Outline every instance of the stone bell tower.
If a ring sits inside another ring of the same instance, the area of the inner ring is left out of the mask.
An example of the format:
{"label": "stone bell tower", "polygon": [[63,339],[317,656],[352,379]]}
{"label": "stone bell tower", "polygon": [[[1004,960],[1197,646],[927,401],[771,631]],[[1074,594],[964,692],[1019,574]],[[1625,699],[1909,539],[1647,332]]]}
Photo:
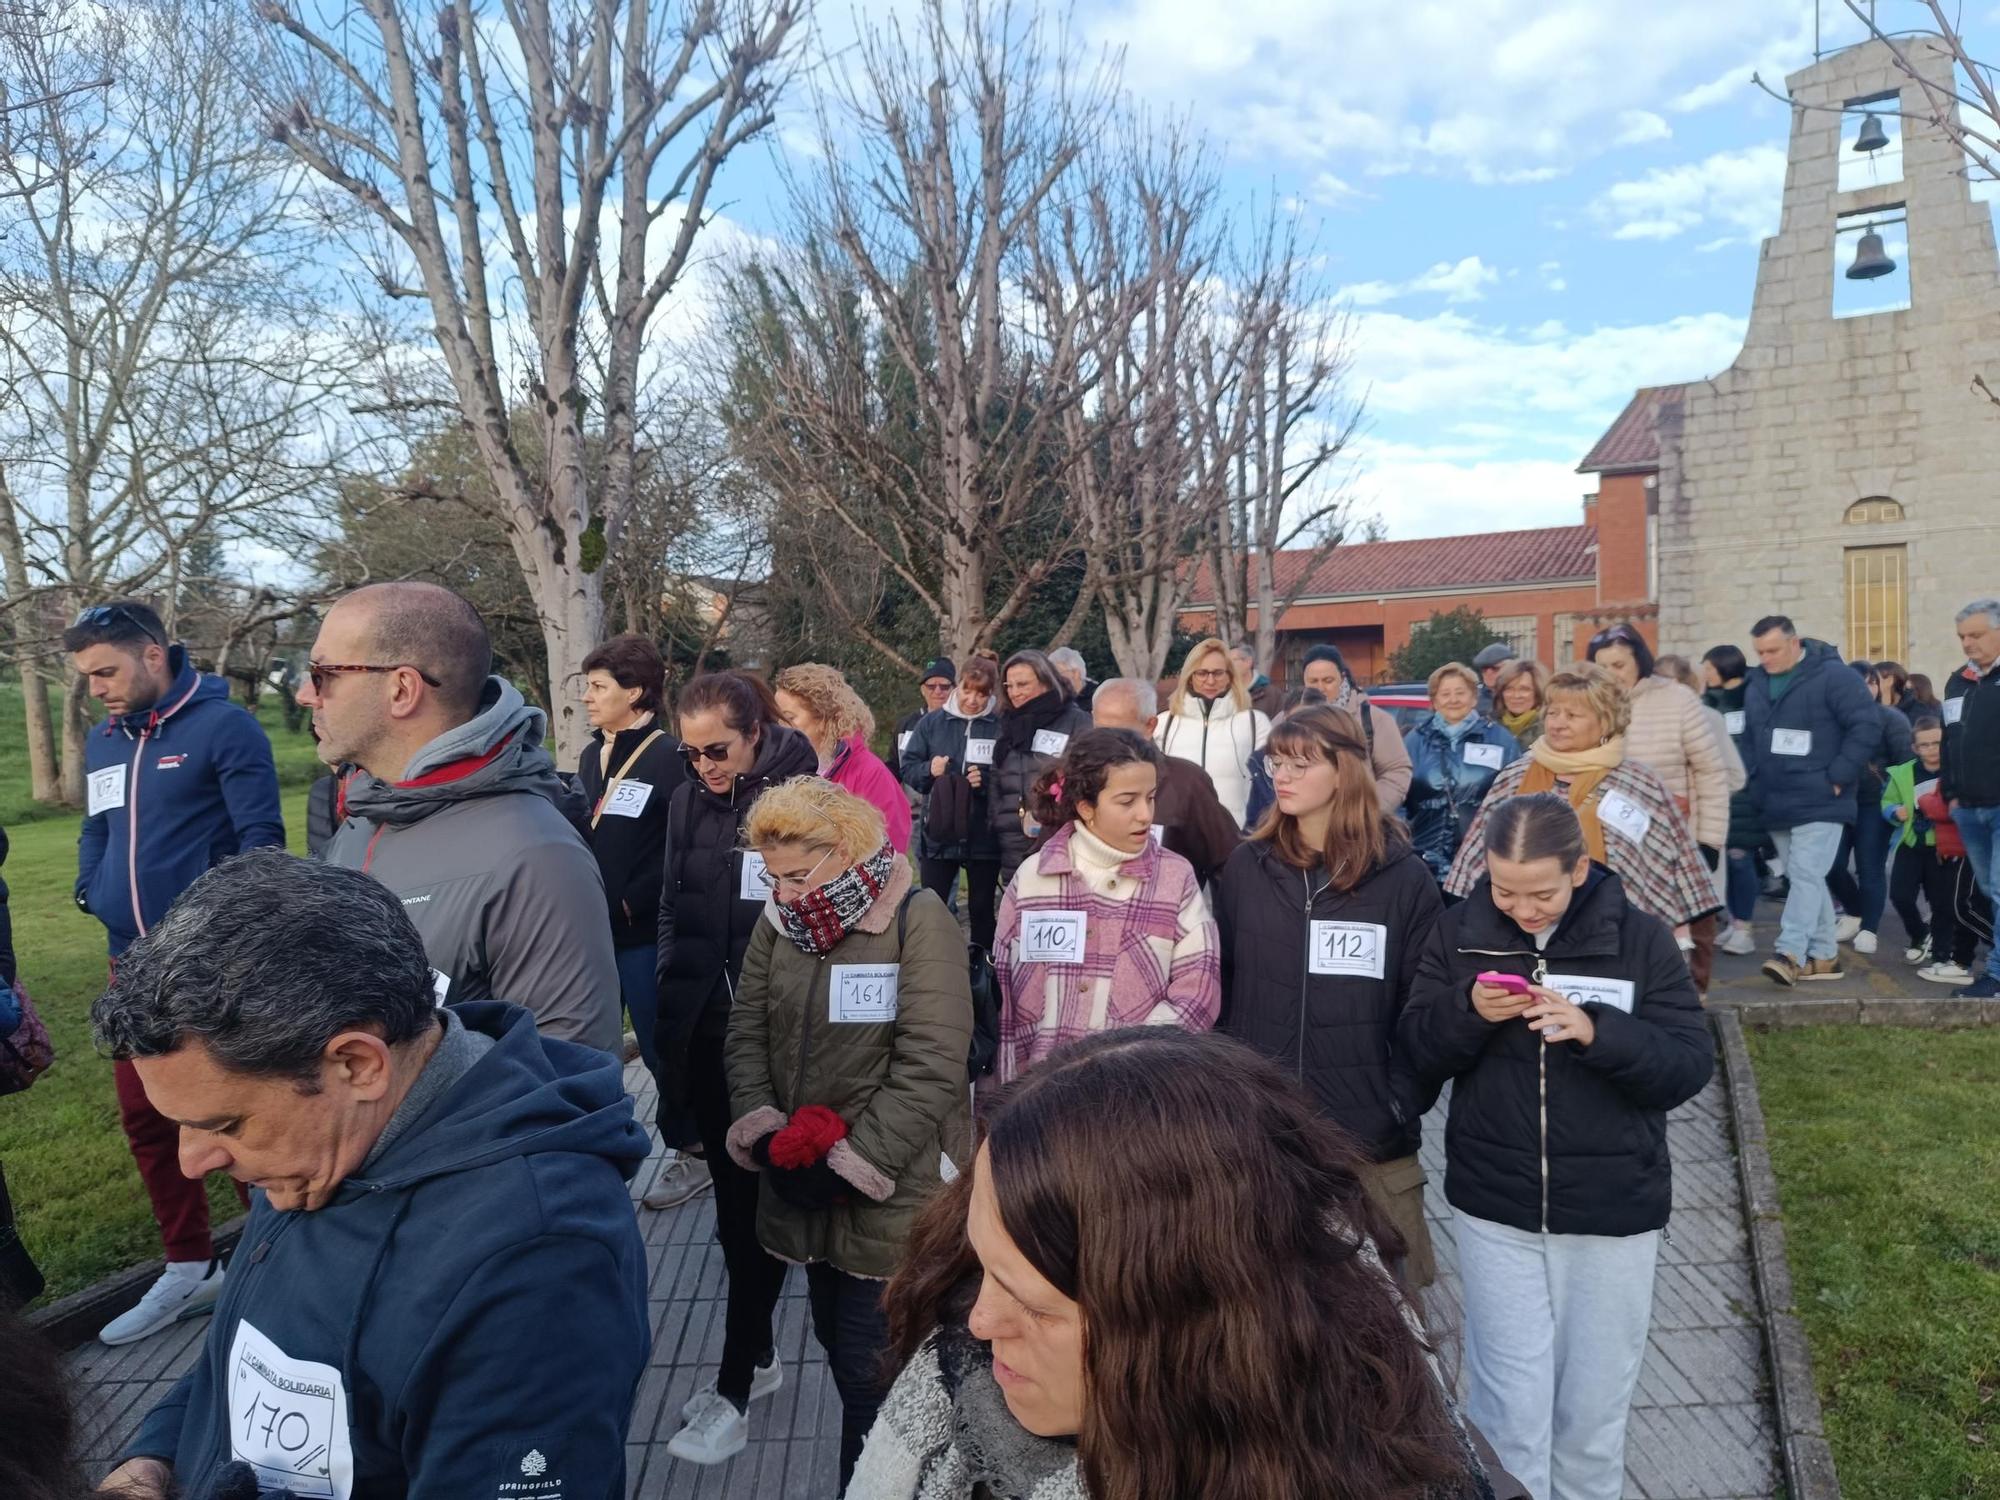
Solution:
{"label": "stone bell tower", "polygon": [[[1746,343],[1732,366],[1661,409],[1658,499],[1662,644],[1694,652],[1727,640],[1747,646],[1748,626],[1764,613],[1790,613],[1803,633],[1829,640],[1849,656],[1892,657],[1935,677],[1958,660],[1951,617],[1972,597],[2000,593],[2000,409],[1974,386],[1980,376],[2000,392],[2000,266],[1988,207],[1973,198],[1964,154],[1929,121],[1923,89],[1898,66],[1887,44],[1873,41],[1832,55],[1786,80],[1793,106],[1780,231],[1763,243]],[[1907,303],[1861,312],[1837,302],[1872,284],[1850,282],[1860,231],[1871,226],[1907,278]],[[1869,110],[1900,128],[1900,171],[1892,158],[1864,185],[1841,188],[1842,150]],[[1950,90],[1953,63],[1940,44],[1919,38],[1902,45],[1913,67]]]}

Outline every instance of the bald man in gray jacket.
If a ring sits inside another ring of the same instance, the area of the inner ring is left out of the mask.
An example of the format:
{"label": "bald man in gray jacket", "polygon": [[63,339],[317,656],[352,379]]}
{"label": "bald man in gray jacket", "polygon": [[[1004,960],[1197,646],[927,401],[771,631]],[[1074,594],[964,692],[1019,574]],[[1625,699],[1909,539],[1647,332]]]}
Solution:
{"label": "bald man in gray jacket", "polygon": [[620,990],[603,886],[596,862],[562,806],[566,794],[543,742],[546,717],[503,678],[490,675],[491,645],[476,611],[454,592],[429,584],[396,583],[367,587],[343,598],[326,615],[298,701],[313,711],[322,760],[356,767],[336,793],[337,827],[322,856],[333,864],[367,871],[397,894],[425,943],[440,1004],[494,998],[525,1006],[544,1034],[614,1051],[620,1040]]}

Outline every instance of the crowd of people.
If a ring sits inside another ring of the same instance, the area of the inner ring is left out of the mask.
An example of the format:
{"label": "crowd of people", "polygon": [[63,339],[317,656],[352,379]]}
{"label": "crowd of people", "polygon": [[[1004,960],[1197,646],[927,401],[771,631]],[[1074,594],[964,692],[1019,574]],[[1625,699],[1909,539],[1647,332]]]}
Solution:
{"label": "crowd of people", "polygon": [[[168,1265],[101,1338],[122,1345],[212,1308],[200,1361],[140,1427],[104,1491],[155,1500],[276,1490],[305,1467],[338,1497],[507,1493],[621,1496],[627,1415],[650,1349],[644,1241],[626,1183],[656,1156],[645,1211],[710,1194],[726,1284],[719,1365],[681,1409],[669,1452],[716,1465],[746,1448],[755,1404],[784,1386],[773,1319],[794,1264],[841,1404],[839,1491],[858,1500],[1041,1500],[1070,1495],[1616,1497],[1671,1192],[1665,1115],[1705,1087],[1715,1062],[1701,1008],[1718,953],[1754,954],[1758,896],[1783,894],[1765,975],[1782,986],[1841,977],[1840,944],[1868,954],[1892,901],[1920,976],[1975,998],[2000,995],[1990,896],[2000,885],[2000,600],[1968,605],[1943,699],[1894,662],[1850,664],[1776,615],[1691,664],[1616,624],[1556,672],[1494,647],[1431,674],[1429,712],[1402,731],[1333,646],[1312,646],[1289,693],[1222,638],[1196,642],[1173,683],[1095,678],[1073,650],[928,662],[886,763],[873,750],[874,713],[831,665],[707,672],[677,686],[650,640],[618,635],[584,660],[589,743],[566,775],[544,745],[545,716],[493,671],[484,622],[448,589],[402,582],[358,590],[326,612],[300,692],[329,770],[310,799],[309,859],[288,856],[269,741],[136,600],[86,609],[64,642],[108,717],[92,736],[75,903],[106,928],[109,982],[91,1015]],[[1461,1409],[1420,1294],[1437,1275],[1419,1155],[1423,1119],[1450,1085],[1445,1179],[1464,1302]],[[227,1171],[251,1212],[234,1259],[216,1257],[202,1177]],[[626,1025],[658,1096],[651,1141],[621,1083]],[[32,1262],[0,1231],[0,1277],[32,1297]]]}

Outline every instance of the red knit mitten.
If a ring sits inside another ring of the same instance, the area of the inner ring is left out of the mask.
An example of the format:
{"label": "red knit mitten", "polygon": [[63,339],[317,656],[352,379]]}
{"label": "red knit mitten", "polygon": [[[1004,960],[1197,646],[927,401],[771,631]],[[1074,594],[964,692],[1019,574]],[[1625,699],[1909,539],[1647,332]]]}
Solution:
{"label": "red knit mitten", "polygon": [[846,1122],[833,1110],[824,1106],[813,1105],[803,1107],[794,1113],[789,1123],[772,1137],[769,1146],[769,1156],[773,1166],[788,1169],[809,1167],[823,1159],[848,1132]]}

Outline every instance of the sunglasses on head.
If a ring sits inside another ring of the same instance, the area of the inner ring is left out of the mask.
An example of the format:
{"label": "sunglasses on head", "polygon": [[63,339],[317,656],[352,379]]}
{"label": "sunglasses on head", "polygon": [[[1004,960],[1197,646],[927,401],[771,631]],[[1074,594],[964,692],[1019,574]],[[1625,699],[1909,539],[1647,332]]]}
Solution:
{"label": "sunglasses on head", "polygon": [[441,682],[414,664],[404,663],[381,665],[357,664],[333,664],[308,661],[306,669],[316,695],[324,695],[327,677],[343,674],[383,674],[405,669],[416,672],[420,679],[433,688],[442,687]]}
{"label": "sunglasses on head", "polygon": [[72,628],[102,628],[124,624],[130,626],[164,648],[166,644],[162,637],[127,606],[114,604],[87,607],[78,614]]}

